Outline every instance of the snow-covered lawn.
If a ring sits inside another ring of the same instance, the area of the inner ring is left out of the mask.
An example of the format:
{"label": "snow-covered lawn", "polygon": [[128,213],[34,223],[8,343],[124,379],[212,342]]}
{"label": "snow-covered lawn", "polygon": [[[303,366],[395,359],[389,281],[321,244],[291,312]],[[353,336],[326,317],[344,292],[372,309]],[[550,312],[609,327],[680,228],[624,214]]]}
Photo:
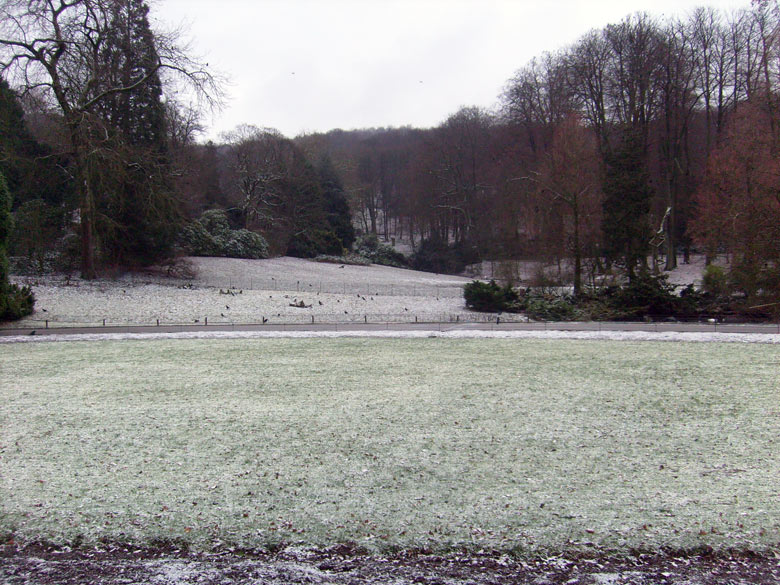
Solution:
{"label": "snow-covered lawn", "polygon": [[[492,320],[493,316],[467,311],[463,299],[463,286],[471,279],[374,265],[370,266],[340,265],[286,257],[261,260],[214,258],[187,258],[196,274],[195,278],[187,281],[148,275],[133,275],[90,282],[52,277],[14,279],[20,283],[32,283],[36,297],[36,312],[24,320],[14,323],[14,327],[57,327],[81,325],[131,325],[208,323],[213,324],[281,323],[408,322],[443,322],[471,320]],[[671,283],[682,285],[693,282],[700,283],[704,264],[703,257],[695,256],[690,263],[669,273]],[[532,278],[536,263],[518,263],[523,283]],[[503,314],[502,321],[524,321],[523,315]],[[489,278],[492,270],[491,263],[483,263],[481,276]]]}
{"label": "snow-covered lawn", "polygon": [[376,549],[459,546],[537,552],[606,546],[612,549],[709,546],[762,549],[780,544],[780,385],[777,377],[780,354],[776,345],[497,339],[425,339],[264,339],[103,341],[4,345],[0,354],[0,534],[22,542],[31,539],[97,542],[100,538],[145,543],[160,539],[184,541],[208,548],[224,543],[258,547],[284,541],[316,546],[351,541]]}
{"label": "snow-covered lawn", "polygon": [[35,313],[24,320],[14,323],[15,327],[41,327],[46,320],[51,327],[81,324],[156,324],[159,319],[160,324],[219,323],[281,323],[342,322],[367,321],[446,321],[468,318],[479,319],[480,315],[466,311],[461,287],[470,279],[380,266],[358,266],[321,263],[291,258],[278,258],[266,260],[244,260],[217,258],[191,258],[198,275],[193,281],[179,281],[140,276],[93,282],[74,280],[67,284],[60,278],[31,279],[36,297]]}
{"label": "snow-covered lawn", "polygon": [[253,260],[197,257],[188,259],[197,271],[196,283],[225,288],[232,286],[239,288],[259,288],[275,290],[327,292],[343,294],[350,293],[391,295],[404,294],[414,296],[422,294],[462,297],[462,293],[459,289],[471,279],[376,265],[367,266],[334,264],[287,257],[258,260]]}

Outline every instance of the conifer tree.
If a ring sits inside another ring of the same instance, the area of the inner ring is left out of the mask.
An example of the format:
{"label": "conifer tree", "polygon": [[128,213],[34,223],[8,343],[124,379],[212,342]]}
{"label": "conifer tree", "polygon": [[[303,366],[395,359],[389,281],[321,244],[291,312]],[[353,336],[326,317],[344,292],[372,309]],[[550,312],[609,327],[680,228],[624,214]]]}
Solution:
{"label": "conifer tree", "polygon": [[[99,112],[114,139],[115,147],[105,153],[109,176],[100,181],[106,197],[97,208],[101,214],[97,229],[102,237],[103,254],[108,262],[119,265],[147,265],[170,255],[180,224],[179,203],[173,195],[170,158],[168,154],[165,109],[162,99],[162,85],[159,75],[160,60],[148,19],[149,9],[144,0],[125,0],[114,5],[109,36],[101,54],[101,59],[107,72],[102,81],[107,87],[116,86],[131,87],[140,80],[147,80],[130,91],[112,94],[100,103]],[[116,153],[120,153],[118,160],[112,161]]]}
{"label": "conifer tree", "polygon": [[650,204],[652,195],[642,139],[638,132],[627,128],[623,133],[622,141],[605,156],[605,171],[603,213],[603,224],[605,248],[605,255],[609,260],[623,262],[630,280],[634,279],[638,268],[645,266],[649,244],[649,220]]}
{"label": "conifer tree", "polygon": [[0,321],[18,319],[32,312],[34,298],[29,287],[20,288],[9,283],[9,267],[7,249],[8,242],[13,225],[13,221],[11,213],[11,196],[4,177],[0,171]]}
{"label": "conifer tree", "polygon": [[13,226],[11,211],[11,197],[4,176],[0,172],[0,297],[5,297],[8,288],[9,274],[7,248],[8,242]]}
{"label": "conifer tree", "polygon": [[[196,62],[178,45],[176,35],[155,35],[148,23],[148,8],[144,0],[69,0],[65,2],[12,1],[0,2],[0,72],[24,91],[34,89],[45,105],[56,109],[62,123],[61,139],[71,158],[70,170],[79,201],[78,220],[80,225],[82,277],[95,278],[101,252],[107,261],[147,263],[160,256],[171,240],[176,207],[166,189],[157,188],[165,174],[159,165],[165,131],[160,103],[162,82],[178,79],[194,90],[200,99],[213,106],[219,105],[221,92],[215,77],[208,72],[207,65]],[[170,76],[163,81],[159,71],[166,70]],[[153,148],[138,154],[138,145]],[[116,185],[133,186],[129,191]]]}
{"label": "conifer tree", "polygon": [[325,211],[330,229],[341,242],[343,248],[350,250],[355,240],[355,234],[350,210],[341,181],[329,157],[324,155],[318,166],[322,186],[325,205]]}

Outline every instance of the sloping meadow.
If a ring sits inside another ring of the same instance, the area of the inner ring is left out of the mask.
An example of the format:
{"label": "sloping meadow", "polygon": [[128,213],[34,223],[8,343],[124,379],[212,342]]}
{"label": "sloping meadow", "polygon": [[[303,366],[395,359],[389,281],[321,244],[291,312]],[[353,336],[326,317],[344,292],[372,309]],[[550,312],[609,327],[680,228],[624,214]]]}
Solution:
{"label": "sloping meadow", "polygon": [[174,340],[9,344],[0,352],[0,539],[95,544],[105,540],[147,544],[169,540],[208,550],[228,546],[261,548],[288,542],[320,547],[349,541],[372,550],[465,548],[530,553],[598,548],[611,550],[709,547],[763,550],[780,544],[780,351],[773,345],[493,339],[239,339],[231,340]]}

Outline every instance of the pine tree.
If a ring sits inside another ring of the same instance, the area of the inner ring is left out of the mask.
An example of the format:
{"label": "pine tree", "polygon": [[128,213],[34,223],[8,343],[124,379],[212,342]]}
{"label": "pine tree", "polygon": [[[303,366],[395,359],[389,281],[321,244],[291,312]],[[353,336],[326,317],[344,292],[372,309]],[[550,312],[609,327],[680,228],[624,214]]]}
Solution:
{"label": "pine tree", "polygon": [[165,108],[162,99],[162,84],[158,73],[160,62],[148,18],[149,9],[144,0],[125,0],[114,5],[111,31],[101,55],[101,62],[108,72],[102,83],[107,87],[117,86],[128,87],[138,84],[132,91],[115,93],[101,102],[100,109],[110,127],[119,131],[126,142],[135,146],[141,146],[164,152],[167,144]]}
{"label": "pine tree", "polygon": [[26,150],[29,138],[24,122],[22,109],[18,103],[16,96],[10,88],[5,80],[0,79],[0,171],[5,175],[7,183],[13,188],[18,188],[22,172],[18,163],[18,157],[21,152]]}
{"label": "pine tree", "polygon": [[13,207],[15,230],[9,235],[8,252],[12,255],[26,257],[32,266],[42,269],[47,253],[51,252],[64,232],[66,218],[73,206],[72,185],[70,178],[64,170],[67,165],[67,157],[53,153],[50,147],[38,143],[28,130],[22,108],[15,94],[4,80],[0,79],[0,172],[4,174],[8,188],[14,195]]}
{"label": "pine tree", "polygon": [[331,230],[341,242],[343,248],[350,250],[355,240],[355,234],[350,210],[341,181],[330,159],[326,154],[321,160],[318,166],[318,170],[323,190],[327,220]]}
{"label": "pine tree", "polygon": [[0,172],[0,322],[20,318],[31,313],[34,301],[32,293],[29,287],[20,288],[9,283],[9,267],[7,249],[9,239],[13,226],[13,219],[11,213],[11,196],[4,177]]}
{"label": "pine tree", "polygon": [[603,224],[606,257],[612,261],[623,261],[629,278],[633,280],[639,267],[645,266],[649,243],[649,216],[652,193],[642,140],[638,133],[631,130],[624,130],[622,142],[605,156],[606,167],[604,185]]}
{"label": "pine tree", "polygon": [[13,226],[11,211],[11,197],[3,174],[0,172],[0,297],[6,297],[9,280],[9,270],[7,248],[8,242]]}
{"label": "pine tree", "polygon": [[103,81],[107,86],[136,87],[131,91],[112,94],[100,103],[99,114],[113,136],[115,147],[106,151],[102,171],[109,171],[106,175],[98,178],[99,189],[107,196],[98,206],[101,220],[98,225],[105,260],[116,265],[148,265],[171,254],[180,223],[179,205],[173,194],[171,182],[171,164],[168,154],[165,109],[162,100],[162,86],[158,71],[160,61],[148,20],[148,7],[144,0],[126,0],[116,3],[113,10],[111,32],[101,54],[101,62],[109,70]]}

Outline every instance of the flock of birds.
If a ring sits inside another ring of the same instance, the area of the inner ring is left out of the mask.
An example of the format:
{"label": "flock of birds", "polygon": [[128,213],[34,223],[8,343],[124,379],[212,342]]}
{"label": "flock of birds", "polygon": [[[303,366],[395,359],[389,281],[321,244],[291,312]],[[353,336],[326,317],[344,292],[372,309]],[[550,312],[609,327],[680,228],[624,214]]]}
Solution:
{"label": "flock of birds", "polygon": [[[313,307],[313,302],[307,305],[304,300],[296,297],[292,297],[292,301],[287,303],[290,307],[306,309]],[[221,289],[219,294],[236,296],[244,292],[241,290],[236,291],[229,289],[225,290]],[[361,299],[366,302],[373,301],[375,300],[373,296],[366,297],[356,292],[356,297]],[[268,322],[268,318],[264,315],[262,318],[262,323],[264,324]],[[224,318],[229,317],[224,312],[220,312],[220,316]],[[283,298],[289,301],[291,297],[285,294]],[[324,306],[324,304],[321,300],[317,300],[319,306]],[[230,311],[230,306],[225,304],[225,310]],[[336,299],[336,303],[341,303],[341,299]],[[349,314],[348,310],[343,310],[344,314]],[[403,311],[408,312],[408,308],[404,307]],[[273,295],[269,295],[269,299],[274,299]],[[194,322],[199,323],[200,319],[195,319]],[[277,313],[277,317],[281,317],[281,313]]]}

